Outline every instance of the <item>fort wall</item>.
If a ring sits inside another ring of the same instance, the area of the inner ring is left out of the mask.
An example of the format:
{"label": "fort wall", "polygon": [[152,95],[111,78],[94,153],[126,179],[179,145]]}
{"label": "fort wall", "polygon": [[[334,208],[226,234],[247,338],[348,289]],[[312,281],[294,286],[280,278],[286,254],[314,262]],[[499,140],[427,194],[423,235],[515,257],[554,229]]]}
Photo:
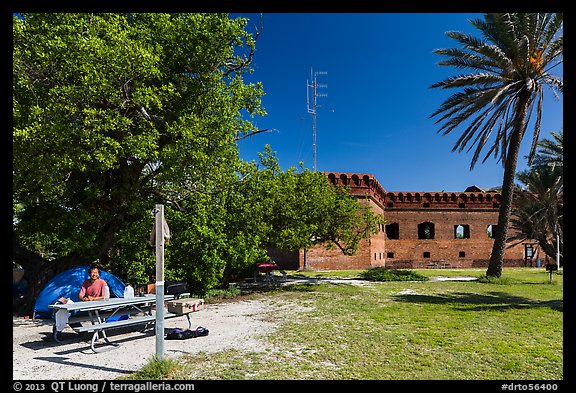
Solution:
{"label": "fort wall", "polygon": [[[401,191],[387,192],[373,175],[344,172],[326,172],[327,177],[332,184],[349,186],[349,193],[359,198],[359,203],[368,203],[374,212],[382,215],[387,222],[378,233],[360,243],[358,252],[351,256],[344,255],[336,246],[328,250],[322,245],[291,255],[299,260],[282,260],[277,262],[285,266],[297,266],[304,270],[322,270],[365,269],[378,266],[401,268],[447,267],[455,268],[474,267],[487,267],[494,240],[494,234],[497,229],[498,213],[501,197],[497,192],[486,192],[476,187],[469,187],[465,192],[443,192]],[[536,250],[537,244],[529,241],[515,245],[510,244],[505,253],[504,266],[523,266],[526,262],[526,245],[530,245]]]}

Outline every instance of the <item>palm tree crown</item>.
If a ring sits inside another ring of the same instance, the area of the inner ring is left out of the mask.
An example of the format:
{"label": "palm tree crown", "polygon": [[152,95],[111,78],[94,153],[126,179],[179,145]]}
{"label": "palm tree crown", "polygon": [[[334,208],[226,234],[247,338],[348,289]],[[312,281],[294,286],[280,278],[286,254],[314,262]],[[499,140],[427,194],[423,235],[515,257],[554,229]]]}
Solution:
{"label": "palm tree crown", "polygon": [[[465,125],[465,130],[452,149],[461,151],[472,141],[476,148],[471,164],[472,170],[489,138],[496,131],[494,141],[483,160],[484,161],[492,154],[504,163],[512,129],[520,121],[529,119],[535,105],[537,109],[529,161],[533,160],[540,130],[540,121],[542,113],[543,86],[549,86],[556,97],[563,89],[562,79],[551,73],[557,65],[562,63],[563,47],[563,36],[558,34],[562,28],[563,14],[511,14],[485,14],[485,20],[475,19],[469,22],[481,31],[484,39],[479,39],[461,32],[450,31],[445,34],[460,43],[463,48],[437,49],[434,53],[448,57],[437,64],[444,66],[452,66],[458,69],[468,69],[475,72],[448,78],[431,86],[445,89],[456,88],[463,90],[450,96],[431,117],[440,116],[435,123],[444,123],[438,131],[445,135],[457,127]],[[528,119],[521,119],[516,116],[523,91],[528,97]],[[523,134],[529,121],[524,121]]]}

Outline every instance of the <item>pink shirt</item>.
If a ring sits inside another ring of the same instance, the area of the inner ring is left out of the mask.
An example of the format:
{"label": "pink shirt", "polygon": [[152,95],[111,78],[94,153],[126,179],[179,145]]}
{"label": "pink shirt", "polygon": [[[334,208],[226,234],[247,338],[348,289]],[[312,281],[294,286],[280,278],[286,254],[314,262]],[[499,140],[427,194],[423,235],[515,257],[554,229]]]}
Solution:
{"label": "pink shirt", "polygon": [[90,279],[85,280],[82,285],[79,295],[79,298],[82,298],[86,296],[97,297],[103,297],[103,289],[106,283],[103,279],[98,278],[93,284]]}

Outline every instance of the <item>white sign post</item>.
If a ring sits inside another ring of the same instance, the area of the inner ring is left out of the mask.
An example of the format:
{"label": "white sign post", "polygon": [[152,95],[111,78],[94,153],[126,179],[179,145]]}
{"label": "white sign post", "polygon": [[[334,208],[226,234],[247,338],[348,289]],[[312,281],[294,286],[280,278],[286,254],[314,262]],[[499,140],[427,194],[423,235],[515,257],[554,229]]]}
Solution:
{"label": "white sign post", "polygon": [[560,237],[558,233],[557,236],[557,250],[556,255],[557,271],[560,272]]}
{"label": "white sign post", "polygon": [[156,329],[156,357],[160,360],[164,360],[164,243],[165,239],[164,228],[164,206],[159,204],[155,206],[155,239],[156,261],[156,321],[155,325]]}

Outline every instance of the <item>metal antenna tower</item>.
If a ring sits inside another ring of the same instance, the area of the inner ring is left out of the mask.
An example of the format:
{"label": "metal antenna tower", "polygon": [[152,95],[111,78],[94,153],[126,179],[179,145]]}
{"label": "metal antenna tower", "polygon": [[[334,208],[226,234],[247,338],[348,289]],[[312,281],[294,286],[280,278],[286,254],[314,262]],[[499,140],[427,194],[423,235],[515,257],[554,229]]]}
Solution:
{"label": "metal antenna tower", "polygon": [[[318,84],[317,81],[317,77],[327,75],[327,72],[323,71],[314,71],[311,67],[311,82],[307,81],[307,109],[308,113],[312,115],[312,121],[313,141],[312,145],[313,151],[313,166],[312,170],[316,172],[316,121],[317,109],[321,106],[317,104],[317,97],[326,97],[327,94],[318,93],[318,88],[326,88],[328,85]],[[310,95],[312,100],[310,101]]]}

